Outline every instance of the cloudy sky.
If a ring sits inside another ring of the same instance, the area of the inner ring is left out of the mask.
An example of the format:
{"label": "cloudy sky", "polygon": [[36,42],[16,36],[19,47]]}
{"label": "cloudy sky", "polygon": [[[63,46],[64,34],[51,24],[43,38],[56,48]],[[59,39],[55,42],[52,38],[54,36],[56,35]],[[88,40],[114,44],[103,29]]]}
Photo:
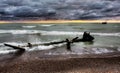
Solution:
{"label": "cloudy sky", "polygon": [[14,20],[35,19],[101,19],[115,17],[119,17],[120,15],[120,0],[0,0],[0,20]]}

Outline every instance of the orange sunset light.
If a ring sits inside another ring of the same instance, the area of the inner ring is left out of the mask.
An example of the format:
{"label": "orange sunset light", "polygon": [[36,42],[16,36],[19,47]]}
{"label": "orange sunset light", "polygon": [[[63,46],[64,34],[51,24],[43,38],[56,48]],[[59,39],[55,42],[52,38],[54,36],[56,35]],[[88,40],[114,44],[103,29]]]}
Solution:
{"label": "orange sunset light", "polygon": [[11,23],[47,23],[45,24],[50,23],[100,23],[104,22],[111,23],[120,23],[120,20],[21,20],[17,21],[0,21],[0,24]]}

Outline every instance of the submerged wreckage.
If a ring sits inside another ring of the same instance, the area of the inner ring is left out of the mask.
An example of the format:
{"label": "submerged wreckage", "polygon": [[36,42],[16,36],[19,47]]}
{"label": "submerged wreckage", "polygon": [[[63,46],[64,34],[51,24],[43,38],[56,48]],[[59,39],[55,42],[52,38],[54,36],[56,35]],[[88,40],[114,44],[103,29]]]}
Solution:
{"label": "submerged wreckage", "polygon": [[21,46],[16,46],[5,43],[4,45],[10,47],[14,48],[12,49],[17,49],[21,51],[25,51],[25,48],[23,47],[29,47],[30,48],[34,46],[43,45],[51,45],[63,43],[66,43],[66,49],[70,51],[71,51],[71,44],[77,42],[91,42],[95,39],[94,38],[91,34],[90,36],[90,32],[84,32],[83,37],[82,38],[76,37],[71,40],[68,39],[60,41],[54,42],[45,43],[41,44],[34,44],[28,43],[28,45],[24,46],[19,47]]}

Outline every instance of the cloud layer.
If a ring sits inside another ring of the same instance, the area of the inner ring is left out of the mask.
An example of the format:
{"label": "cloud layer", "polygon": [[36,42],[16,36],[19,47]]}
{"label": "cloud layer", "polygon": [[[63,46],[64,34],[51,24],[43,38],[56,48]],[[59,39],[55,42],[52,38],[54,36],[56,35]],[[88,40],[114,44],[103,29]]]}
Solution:
{"label": "cloud layer", "polygon": [[118,0],[0,0],[0,20],[4,20],[8,19],[6,20],[12,19],[10,20],[19,19],[99,19],[103,18],[112,17],[120,16],[120,1]]}

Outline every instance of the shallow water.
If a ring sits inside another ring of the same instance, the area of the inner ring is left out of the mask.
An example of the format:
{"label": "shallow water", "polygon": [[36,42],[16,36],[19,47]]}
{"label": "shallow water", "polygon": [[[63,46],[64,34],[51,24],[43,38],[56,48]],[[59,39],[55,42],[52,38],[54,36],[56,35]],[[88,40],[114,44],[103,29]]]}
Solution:
{"label": "shallow water", "polygon": [[[17,24],[13,23],[15,24],[1,24],[0,27],[0,54],[5,54],[17,51],[3,45],[5,43],[9,43],[17,46],[20,45],[20,46],[27,45],[28,41],[29,42],[33,44],[48,42],[55,41],[65,40],[66,38],[73,39],[73,38],[79,36],[77,37],[81,38],[84,31],[86,31],[91,32],[91,36],[92,34],[95,38],[96,39],[92,42],[81,42],[72,44],[72,48],[71,48],[74,53],[81,54],[98,54],[112,52],[116,52],[120,51],[120,24],[60,24],[62,25],[56,24]],[[64,43],[62,44],[54,45],[44,46],[46,45],[41,45],[31,48],[25,47],[27,51],[44,50],[52,49],[54,48],[58,49],[59,48],[64,48],[60,50],[54,50],[55,53],[67,53],[67,51]]]}

